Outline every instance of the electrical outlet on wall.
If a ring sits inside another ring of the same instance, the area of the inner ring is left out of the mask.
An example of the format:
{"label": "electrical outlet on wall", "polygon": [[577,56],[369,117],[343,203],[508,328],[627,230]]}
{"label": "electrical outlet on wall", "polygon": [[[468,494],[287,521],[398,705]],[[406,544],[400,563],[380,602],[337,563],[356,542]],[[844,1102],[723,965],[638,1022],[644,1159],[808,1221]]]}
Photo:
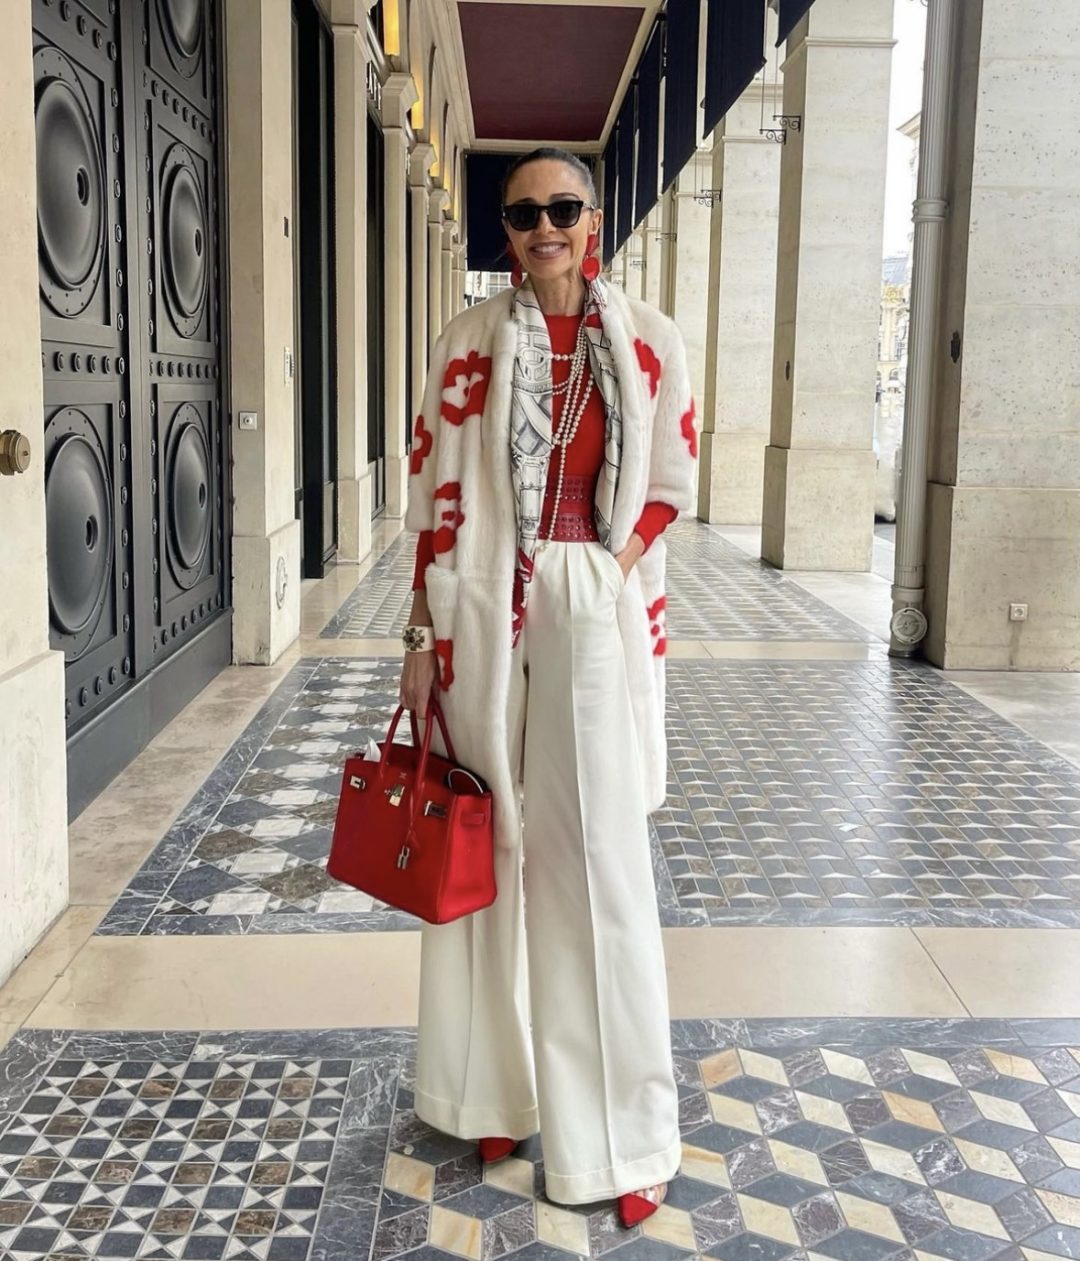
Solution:
{"label": "electrical outlet on wall", "polygon": [[1028,620],[1028,603],[1010,603],[1009,608],[1009,621],[1019,622]]}

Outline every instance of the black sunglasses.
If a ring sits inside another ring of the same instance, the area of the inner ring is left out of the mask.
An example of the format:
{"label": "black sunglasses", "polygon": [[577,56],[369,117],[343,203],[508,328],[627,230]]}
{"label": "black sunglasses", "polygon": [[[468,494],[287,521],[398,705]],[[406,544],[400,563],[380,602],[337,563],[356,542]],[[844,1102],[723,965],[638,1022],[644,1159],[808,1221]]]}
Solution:
{"label": "black sunglasses", "polygon": [[561,199],[545,206],[532,203],[517,203],[503,206],[503,214],[510,227],[519,232],[532,231],[538,226],[541,212],[546,212],[552,227],[563,229],[575,226],[579,220],[583,209],[596,210],[594,206],[588,205],[579,199]]}

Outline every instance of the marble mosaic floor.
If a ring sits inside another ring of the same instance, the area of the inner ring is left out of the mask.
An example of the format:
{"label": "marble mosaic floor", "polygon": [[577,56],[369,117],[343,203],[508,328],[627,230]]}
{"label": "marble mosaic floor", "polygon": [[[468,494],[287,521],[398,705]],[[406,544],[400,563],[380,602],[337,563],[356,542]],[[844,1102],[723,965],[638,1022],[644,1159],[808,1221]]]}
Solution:
{"label": "marble mosaic floor", "polygon": [[[713,924],[1080,926],[1080,771],[926,667],[900,663],[671,661],[668,667],[669,801],[654,817],[654,865],[662,924],[673,927]],[[296,665],[129,883],[96,931],[105,935],[232,934],[363,931],[415,928],[418,922],[330,879],[325,870],[344,756],[370,737],[382,738],[395,701],[399,666],[395,660],[329,658]]]}
{"label": "marble mosaic floor", "polygon": [[[667,622],[669,639],[849,641],[865,642],[873,637],[864,629],[803,590],[782,573],[750,557],[703,523],[684,517],[667,530],[669,583]],[[323,639],[381,638],[397,635],[405,622],[411,602],[414,548],[413,536],[403,534],[396,539],[320,633]]]}
{"label": "marble mosaic floor", "polygon": [[268,1261],[453,1260],[571,1261],[579,1257],[661,1261],[706,1257],[735,1261],[1039,1261],[1080,1257],[1080,1021],[675,1021],[671,1031],[680,1096],[683,1159],[663,1209],[637,1229],[622,1230],[611,1202],[565,1208],[546,1199],[540,1138],[527,1139],[509,1160],[483,1169],[471,1144],[433,1131],[412,1113],[413,1034],[402,1029],[186,1034],[25,1030],[0,1055],[0,1255],[7,1261],[54,1261],[95,1258]]}

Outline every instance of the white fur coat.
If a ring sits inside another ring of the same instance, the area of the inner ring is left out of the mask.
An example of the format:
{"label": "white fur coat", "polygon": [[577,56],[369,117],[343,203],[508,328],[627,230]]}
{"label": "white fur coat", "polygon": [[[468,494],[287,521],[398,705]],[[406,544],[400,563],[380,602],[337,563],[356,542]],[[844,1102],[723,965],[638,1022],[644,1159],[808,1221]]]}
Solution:
{"label": "white fur coat", "polygon": [[[443,707],[458,758],[488,781],[496,802],[496,843],[517,844],[517,768],[510,765],[507,714],[511,664],[511,604],[517,533],[509,447],[512,377],[517,340],[511,290],[461,312],[447,325],[434,348],[421,410],[414,429],[406,529],[435,531],[436,561],[426,570],[426,588],[437,642]],[[621,551],[648,501],[660,500],[682,511],[691,510],[698,437],[683,342],[676,325],[655,309],[608,284],[603,319],[619,380],[623,438],[622,463],[612,522],[612,551]],[[631,572],[619,600],[618,615],[632,691],[642,775],[649,811],[658,809],[666,797],[666,745],[664,725],[665,543],[661,534]]]}

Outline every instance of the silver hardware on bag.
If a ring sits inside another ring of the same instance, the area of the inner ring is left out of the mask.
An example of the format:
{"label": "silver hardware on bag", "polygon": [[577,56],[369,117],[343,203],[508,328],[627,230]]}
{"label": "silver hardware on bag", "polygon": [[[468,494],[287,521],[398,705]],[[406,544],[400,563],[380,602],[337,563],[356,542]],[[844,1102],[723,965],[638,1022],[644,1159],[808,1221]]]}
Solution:
{"label": "silver hardware on bag", "polygon": [[349,782],[350,787],[354,789],[362,790],[366,789],[366,780],[359,776],[351,776]]}
{"label": "silver hardware on bag", "polygon": [[405,787],[403,783],[398,783],[389,789],[385,790],[391,804],[396,807],[400,806],[404,796]]}
{"label": "silver hardware on bag", "polygon": [[403,845],[397,859],[397,867],[403,870],[407,867],[409,860],[411,851],[409,845]]}
{"label": "silver hardware on bag", "polygon": [[430,816],[440,818],[447,818],[447,810],[443,807],[432,801],[425,802],[423,813],[426,816]]}

